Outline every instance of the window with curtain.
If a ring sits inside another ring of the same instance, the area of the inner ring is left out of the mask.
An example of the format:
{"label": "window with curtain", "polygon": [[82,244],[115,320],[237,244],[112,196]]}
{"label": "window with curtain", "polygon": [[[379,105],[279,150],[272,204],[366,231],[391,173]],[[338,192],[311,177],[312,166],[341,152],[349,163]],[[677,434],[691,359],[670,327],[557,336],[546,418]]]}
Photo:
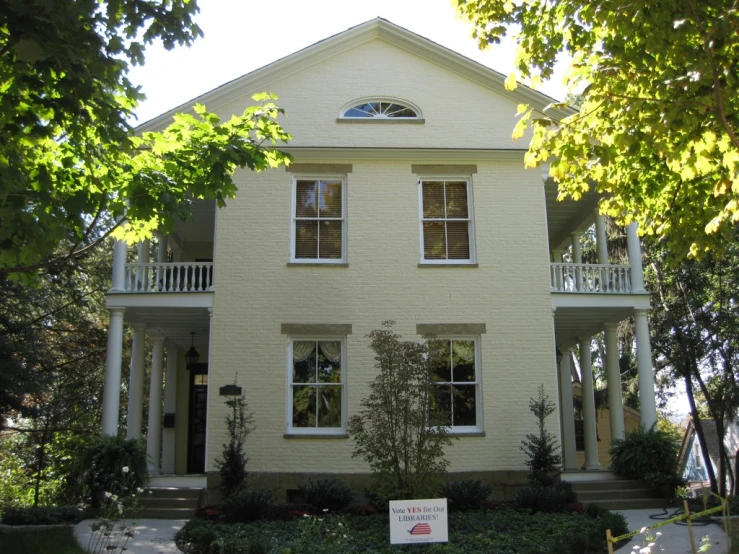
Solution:
{"label": "window with curtain", "polygon": [[430,425],[448,427],[452,432],[469,430],[476,431],[482,429],[480,402],[479,357],[477,353],[477,339],[436,339],[431,342],[431,379],[433,383],[429,421]]}
{"label": "window with curtain", "polygon": [[419,181],[421,212],[421,261],[425,263],[474,263],[474,247],[473,222],[471,204],[471,185],[469,179],[422,179]]}
{"label": "window with curtain", "polygon": [[327,179],[301,178],[294,179],[293,196],[294,205],[292,227],[292,253],[291,257],[293,262],[316,262],[335,263],[344,261],[346,249],[345,228],[345,180],[340,178]]}
{"label": "window with curtain", "polygon": [[291,340],[289,352],[289,376],[288,429],[294,432],[344,432],[346,425],[345,402],[345,363],[343,357],[344,339]]}

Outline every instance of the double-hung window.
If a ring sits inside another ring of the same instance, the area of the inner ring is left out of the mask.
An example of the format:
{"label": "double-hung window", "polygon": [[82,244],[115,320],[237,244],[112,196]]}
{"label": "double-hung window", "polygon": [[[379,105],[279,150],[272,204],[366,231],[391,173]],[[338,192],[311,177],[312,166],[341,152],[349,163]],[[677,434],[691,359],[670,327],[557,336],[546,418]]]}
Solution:
{"label": "double-hung window", "polygon": [[421,178],[419,181],[421,241],[421,263],[430,264],[471,264],[475,263],[471,178],[436,178]]}
{"label": "double-hung window", "polygon": [[305,434],[337,434],[344,433],[346,429],[346,364],[345,360],[346,342],[343,337],[309,339],[311,338],[292,338],[289,345],[288,354],[288,431],[292,433]]}
{"label": "double-hung window", "polygon": [[293,197],[291,247],[291,261],[299,263],[303,262],[326,263],[341,263],[346,261],[346,179],[342,177],[302,177],[296,176],[293,181]]}
{"label": "double-hung window", "polygon": [[481,417],[480,374],[480,366],[478,350],[478,340],[473,338],[438,338],[431,341],[431,379],[433,383],[429,420],[430,425],[447,427],[453,432],[480,431],[482,427]]}

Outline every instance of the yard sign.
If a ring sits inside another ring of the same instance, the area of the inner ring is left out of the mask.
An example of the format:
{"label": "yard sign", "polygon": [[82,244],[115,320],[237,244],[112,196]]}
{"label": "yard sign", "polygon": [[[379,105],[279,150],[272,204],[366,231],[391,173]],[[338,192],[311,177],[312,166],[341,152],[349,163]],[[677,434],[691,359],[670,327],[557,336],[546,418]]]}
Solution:
{"label": "yard sign", "polygon": [[437,542],[448,542],[447,498],[439,499],[389,501],[390,535],[390,544],[426,543]]}

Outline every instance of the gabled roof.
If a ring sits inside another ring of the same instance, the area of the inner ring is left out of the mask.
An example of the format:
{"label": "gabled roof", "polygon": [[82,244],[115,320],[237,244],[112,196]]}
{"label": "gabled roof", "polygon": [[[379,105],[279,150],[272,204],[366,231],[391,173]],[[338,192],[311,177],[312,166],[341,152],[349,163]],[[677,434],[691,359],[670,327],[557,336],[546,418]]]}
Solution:
{"label": "gabled roof", "polygon": [[[375,39],[379,39],[448,70],[495,92],[512,96],[522,103],[526,103],[540,110],[557,100],[520,84],[513,92],[506,91],[504,86],[505,76],[498,72],[380,17],[378,17],[323,40],[224,84],[146,122],[136,128],[139,132],[159,129],[169,124],[173,115],[190,109],[194,103],[203,103],[211,109],[243,95],[243,90],[268,90],[270,83],[312,66],[348,50]],[[558,116],[571,115],[572,111],[555,110]]]}
{"label": "gabled roof", "polygon": [[[712,419],[700,419],[701,425],[703,430],[707,448],[711,459],[715,465],[718,465],[718,461],[720,457],[719,444],[719,439],[715,421]],[[739,448],[739,422],[735,421],[731,421],[726,423],[724,443],[728,456],[732,459]],[[683,468],[691,452],[691,440],[695,433],[694,421],[690,418],[682,440],[679,455],[679,467]]]}

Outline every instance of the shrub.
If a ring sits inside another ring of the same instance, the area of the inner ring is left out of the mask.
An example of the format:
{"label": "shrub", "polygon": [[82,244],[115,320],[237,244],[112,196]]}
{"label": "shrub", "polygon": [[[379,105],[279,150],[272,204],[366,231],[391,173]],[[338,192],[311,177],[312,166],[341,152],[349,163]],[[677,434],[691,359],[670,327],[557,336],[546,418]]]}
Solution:
{"label": "shrub", "polygon": [[668,434],[653,427],[648,430],[641,426],[638,428],[627,432],[624,439],[614,440],[610,450],[611,460],[611,466],[614,472],[621,476],[632,479],[644,479],[649,473],[657,473],[665,475],[676,475],[678,448],[676,444]]}
{"label": "shrub", "polygon": [[556,407],[545,393],[543,383],[538,386],[538,398],[529,398],[529,408],[536,418],[538,427],[538,434],[528,433],[522,443],[521,449],[527,456],[526,464],[530,470],[528,477],[531,486],[548,486],[554,483],[562,461],[561,456],[557,453],[558,447],[555,437],[545,428],[545,419],[554,412]]}
{"label": "shrub", "polygon": [[254,428],[254,419],[252,413],[247,412],[247,405],[243,394],[229,399],[225,403],[230,410],[226,417],[226,426],[229,438],[228,443],[223,444],[222,458],[215,460],[215,464],[220,473],[220,490],[225,499],[245,487],[247,475],[246,466],[248,459],[245,453],[245,439]]}
{"label": "shrub", "polygon": [[448,499],[450,510],[463,511],[479,509],[486,500],[491,491],[491,487],[482,484],[481,480],[458,480],[449,482],[443,485],[440,491],[442,496]]}
{"label": "shrub", "polygon": [[211,551],[211,544],[217,540],[218,536],[213,527],[209,522],[197,518],[189,520],[182,529],[175,535],[175,540],[179,548],[188,553],[207,554]]}
{"label": "shrub", "polygon": [[684,487],[686,483],[685,479],[675,473],[671,474],[653,473],[648,473],[643,477],[644,481],[657,491],[661,497],[670,499],[674,498],[677,487]]}
{"label": "shrub", "polygon": [[314,482],[309,478],[306,484],[300,486],[299,489],[307,503],[320,510],[327,509],[333,511],[340,511],[346,509],[354,500],[355,494],[349,485],[338,479],[333,478],[324,480],[319,479]]}
{"label": "shrub", "polygon": [[58,507],[9,508],[3,514],[1,522],[8,525],[48,525],[59,524],[78,523],[85,518],[85,511],[76,506],[60,506]]}
{"label": "shrub", "polygon": [[531,485],[519,489],[513,497],[513,506],[519,510],[529,510],[533,512],[550,513],[565,512],[568,508],[568,494],[566,490],[559,485],[551,486]]}
{"label": "shrub", "polygon": [[361,401],[361,411],[350,419],[348,428],[356,445],[353,456],[362,456],[370,466],[373,479],[372,495],[378,506],[383,506],[390,498],[401,499],[422,498],[435,493],[450,463],[444,458],[444,447],[452,443],[444,426],[428,426],[428,417],[432,410],[432,392],[431,369],[435,362],[434,349],[428,341],[421,343],[402,341],[400,336],[392,331],[393,322],[385,321],[382,329],[373,331],[369,335],[379,375],[369,385],[370,395]]}
{"label": "shrub", "polygon": [[137,489],[144,487],[148,481],[147,458],[145,447],[140,441],[133,439],[127,440],[122,437],[104,435],[97,438],[83,453],[79,461],[79,470],[82,474],[82,480],[90,493],[94,494],[104,491],[124,497],[128,497],[137,493]]}
{"label": "shrub", "polygon": [[249,491],[243,488],[227,496],[224,502],[224,513],[229,520],[236,522],[249,522],[268,517],[271,506],[275,500],[274,494],[269,490],[262,489]]}

